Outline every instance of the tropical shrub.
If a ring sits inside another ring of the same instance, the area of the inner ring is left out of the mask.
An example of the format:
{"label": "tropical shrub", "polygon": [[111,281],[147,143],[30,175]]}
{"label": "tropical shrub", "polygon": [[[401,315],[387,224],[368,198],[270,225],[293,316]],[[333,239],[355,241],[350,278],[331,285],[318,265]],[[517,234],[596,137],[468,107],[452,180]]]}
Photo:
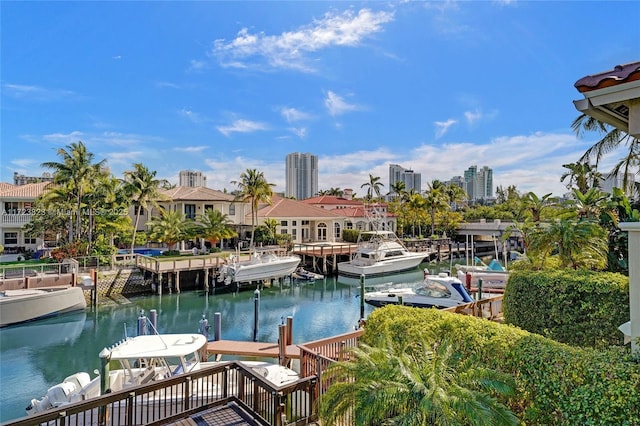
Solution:
{"label": "tropical shrub", "polygon": [[570,270],[522,271],[512,271],[504,294],[503,311],[505,322],[518,326],[530,332],[539,334],[557,341],[577,346],[606,347],[610,345],[621,345],[624,337],[617,327],[629,320],[629,278],[617,273]]}
{"label": "tropical shrub", "polygon": [[378,347],[387,339],[392,339],[398,347],[423,338],[426,332],[436,342],[448,341],[453,345],[457,356],[486,368],[509,374],[516,379],[516,396],[509,401],[509,406],[526,425],[640,425],[640,364],[633,361],[625,348],[615,348],[604,350],[572,347],[512,326],[434,309],[425,309],[396,306],[389,306],[375,310],[367,319],[363,343]]}
{"label": "tropical shrub", "polygon": [[343,229],[342,233],[342,237],[343,241],[348,242],[356,243],[357,242],[360,231],[356,229]]}

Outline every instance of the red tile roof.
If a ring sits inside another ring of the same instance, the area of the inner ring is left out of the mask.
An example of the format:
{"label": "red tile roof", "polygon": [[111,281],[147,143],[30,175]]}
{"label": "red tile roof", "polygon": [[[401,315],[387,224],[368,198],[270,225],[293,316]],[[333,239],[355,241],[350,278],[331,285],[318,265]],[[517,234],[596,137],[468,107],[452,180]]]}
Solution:
{"label": "red tile roof", "polygon": [[362,205],[362,201],[350,199],[347,199],[342,197],[325,195],[305,199],[301,201],[307,204],[311,204],[338,205],[352,205],[356,206],[358,205]]}
{"label": "red tile roof", "polygon": [[46,187],[53,183],[49,182],[39,182],[23,185],[11,185],[11,187],[3,190],[0,186],[0,198],[30,199],[34,199],[41,195],[45,192]]}
{"label": "red tile roof", "polygon": [[593,75],[586,76],[578,80],[574,85],[578,91],[582,93],[594,90],[617,85],[637,80],[640,80],[640,62],[635,62],[622,65],[618,65],[612,70]]}
{"label": "red tile roof", "polygon": [[173,188],[165,190],[160,190],[159,192],[175,201],[234,201],[234,196],[223,192],[205,187],[197,187],[177,186]]}
{"label": "red tile roof", "polygon": [[266,205],[258,210],[258,217],[300,217],[312,219],[318,219],[320,218],[329,219],[341,218],[345,216],[342,214],[343,210],[339,210],[340,214],[339,214],[334,210],[330,210],[306,204],[301,201],[275,196],[272,196],[272,205]]}

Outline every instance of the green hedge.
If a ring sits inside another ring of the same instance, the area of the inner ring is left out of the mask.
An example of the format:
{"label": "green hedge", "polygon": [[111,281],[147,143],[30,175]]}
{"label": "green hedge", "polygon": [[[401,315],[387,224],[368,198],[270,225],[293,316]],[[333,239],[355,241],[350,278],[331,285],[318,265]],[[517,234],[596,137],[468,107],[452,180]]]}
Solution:
{"label": "green hedge", "polygon": [[558,341],[576,346],[587,346],[599,348],[623,344],[623,335],[617,328],[629,320],[629,277],[616,273],[607,273],[587,271],[561,270],[547,271],[516,271],[511,273],[504,295],[503,311],[505,322]]}
{"label": "green hedge", "polygon": [[343,241],[348,242],[356,243],[357,242],[360,231],[355,229],[343,229],[342,233],[342,237]]}
{"label": "green hedge", "polygon": [[526,425],[640,425],[640,364],[633,362],[625,348],[615,348],[601,351],[589,348],[575,348],[511,326],[472,317],[430,309],[413,308],[398,306],[389,306],[374,310],[367,320],[363,342],[372,345],[378,344],[386,334],[399,343],[427,337],[436,341],[447,340],[452,343],[462,359],[467,359],[485,367],[508,373],[515,378],[517,385],[517,395],[508,405]]}

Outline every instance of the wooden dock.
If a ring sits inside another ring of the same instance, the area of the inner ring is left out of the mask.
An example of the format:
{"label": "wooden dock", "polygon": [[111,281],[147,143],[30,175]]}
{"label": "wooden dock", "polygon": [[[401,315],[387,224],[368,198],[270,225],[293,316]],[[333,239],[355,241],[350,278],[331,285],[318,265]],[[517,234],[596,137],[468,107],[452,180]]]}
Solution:
{"label": "wooden dock", "polygon": [[[280,348],[278,343],[262,342],[233,341],[228,340],[208,341],[207,348],[208,356],[214,356],[219,357],[222,355],[229,355],[251,357],[259,357],[274,358],[278,359],[280,356]],[[284,355],[289,359],[300,359],[300,349],[298,345],[290,344],[285,346],[285,351]]]}

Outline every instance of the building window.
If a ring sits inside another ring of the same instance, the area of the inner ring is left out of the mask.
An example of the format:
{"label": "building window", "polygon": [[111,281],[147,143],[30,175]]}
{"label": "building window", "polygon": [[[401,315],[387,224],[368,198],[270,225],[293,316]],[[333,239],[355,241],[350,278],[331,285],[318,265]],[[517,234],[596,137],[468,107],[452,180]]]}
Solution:
{"label": "building window", "polygon": [[196,213],[196,208],[195,204],[185,204],[184,208],[185,210],[185,217],[188,219],[195,219]]}
{"label": "building window", "polygon": [[[144,216],[145,216],[145,211],[144,207],[138,206],[138,205],[134,203],[134,215],[138,215],[138,213],[141,217]],[[139,208],[139,212],[138,210]]]}
{"label": "building window", "polygon": [[297,235],[297,229],[295,228],[294,227],[291,231],[291,233],[294,241],[296,239]]}
{"label": "building window", "polygon": [[341,236],[341,228],[339,223],[335,223],[334,226],[334,238],[339,239]]}
{"label": "building window", "polygon": [[288,225],[288,221],[284,220],[283,220],[280,222],[280,226],[285,227],[289,226]]}
{"label": "building window", "polygon": [[310,222],[309,220],[302,220],[301,223],[302,221],[302,226],[309,226]]}
{"label": "building window", "polygon": [[18,241],[17,238],[18,235],[17,232],[5,232],[4,235],[4,243],[5,245],[12,244],[17,244]]}
{"label": "building window", "polygon": [[326,224],[322,223],[319,223],[317,229],[317,240],[320,241],[327,241],[327,228]]}
{"label": "building window", "polygon": [[24,239],[24,244],[36,244],[36,238],[34,237],[25,236]]}
{"label": "building window", "polygon": [[229,215],[235,215],[236,213],[236,208],[234,204],[230,204],[229,209]]}
{"label": "building window", "polygon": [[281,229],[281,233],[282,235],[286,235],[287,234],[287,230],[285,229]]}
{"label": "building window", "polygon": [[297,221],[293,220],[295,221],[292,221],[292,226],[295,226],[293,227],[297,226]]}
{"label": "building window", "polygon": [[205,213],[206,211],[207,210],[214,210],[214,206],[212,205],[205,205],[204,208]]}
{"label": "building window", "polygon": [[4,205],[4,213],[7,214],[18,214],[19,210],[19,203],[15,202],[5,202]]}

